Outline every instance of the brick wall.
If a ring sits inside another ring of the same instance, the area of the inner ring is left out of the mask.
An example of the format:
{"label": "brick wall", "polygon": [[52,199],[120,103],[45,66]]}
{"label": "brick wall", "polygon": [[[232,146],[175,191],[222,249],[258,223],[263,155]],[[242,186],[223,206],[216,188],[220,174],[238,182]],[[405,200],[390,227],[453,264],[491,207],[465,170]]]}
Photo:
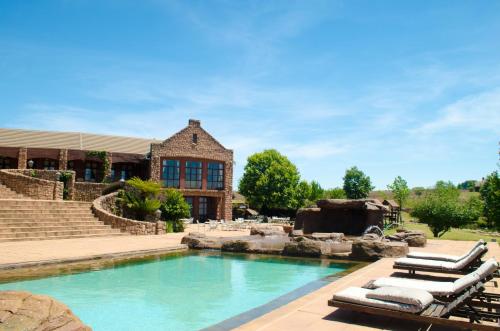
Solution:
{"label": "brick wall", "polygon": [[[29,176],[30,171],[24,170],[17,170],[9,169],[7,170],[0,170],[0,181],[14,191],[34,199],[49,200],[63,200],[63,183],[58,181],[33,177]],[[49,179],[49,174],[43,174]]]}
{"label": "brick wall", "polygon": [[97,198],[93,203],[92,209],[95,215],[105,224],[110,225],[114,228],[119,229],[123,232],[127,232],[133,235],[149,235],[162,234],[166,233],[166,225],[164,221],[150,222],[142,222],[118,216],[113,213],[113,208],[116,200],[117,192],[116,192]]}
{"label": "brick wall", "polygon": [[[204,190],[204,192],[191,192],[191,190],[181,190],[184,194],[204,196],[211,196],[210,192],[222,192],[221,201],[221,213],[220,218],[228,220],[232,220],[232,202],[233,160],[233,151],[227,149],[202,128],[199,121],[193,120],[189,120],[189,125],[160,144],[151,144],[151,179],[157,181],[161,181],[161,158],[189,158],[204,161],[216,161],[224,163],[224,191],[208,190]],[[197,142],[193,142],[193,135],[196,135]]]}
{"label": "brick wall", "polygon": [[77,182],[74,182],[74,189],[72,193],[73,197],[73,200],[80,201],[86,201],[90,202],[96,199],[101,196],[103,191],[109,184],[103,183],[78,182]]}

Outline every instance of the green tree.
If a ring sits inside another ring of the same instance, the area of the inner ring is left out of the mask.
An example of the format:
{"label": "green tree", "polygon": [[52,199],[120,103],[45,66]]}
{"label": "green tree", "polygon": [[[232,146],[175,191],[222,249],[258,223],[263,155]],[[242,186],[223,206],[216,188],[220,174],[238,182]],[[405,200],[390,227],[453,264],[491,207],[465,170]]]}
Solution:
{"label": "green tree", "polygon": [[343,199],[347,198],[346,193],[342,188],[336,187],[337,188],[328,189],[324,191],[323,198],[328,199]]}
{"label": "green tree", "polygon": [[309,200],[314,202],[322,198],[324,194],[324,190],[319,183],[313,180],[310,184],[311,192],[309,198]]}
{"label": "green tree", "polygon": [[300,181],[298,185],[296,190],[296,194],[295,203],[293,204],[295,208],[300,208],[305,206],[309,204],[310,200],[311,192],[312,188],[310,184],[307,181],[303,180],[304,181]]}
{"label": "green tree", "polygon": [[468,201],[464,202],[460,201],[459,196],[459,192],[457,188],[449,182],[439,181],[436,185],[435,189],[428,193],[420,200],[415,205],[411,215],[419,219],[419,221],[428,225],[433,233],[434,237],[439,237],[449,230],[453,227],[457,228],[473,222],[477,220],[481,213],[481,205],[477,198],[472,197]]}
{"label": "green tree", "polygon": [[171,223],[174,232],[184,232],[184,225],[181,219],[186,218],[190,216],[190,209],[189,205],[185,200],[182,194],[178,190],[170,188],[164,191],[164,198],[160,208],[162,214],[161,216],[164,221]]}
{"label": "green tree", "polygon": [[484,215],[487,221],[488,227],[492,228],[493,227],[500,228],[500,179],[498,171],[494,171],[489,175],[485,178],[483,185],[481,186],[480,193],[482,199],[484,203]]}
{"label": "green tree", "polygon": [[270,149],[250,156],[244,169],[244,173],[239,185],[239,192],[243,194],[247,199],[250,205],[261,210],[268,210],[272,208],[294,208],[296,205],[296,191],[299,183],[300,177],[299,173],[295,165],[285,156],[273,149]]}
{"label": "green tree", "polygon": [[[397,176],[392,184],[391,184],[386,187],[392,191],[394,198],[398,203],[400,207],[401,212],[403,208],[410,194],[410,190],[407,184],[406,180],[404,180],[401,176]],[[397,221],[401,222],[402,220],[402,214],[400,211],[399,216],[399,220]]]}
{"label": "green tree", "polygon": [[354,166],[346,170],[345,176],[343,178],[344,182],[343,189],[345,191],[347,198],[352,199],[360,199],[368,197],[370,191],[374,188],[371,184],[370,177],[365,175],[361,170]]}

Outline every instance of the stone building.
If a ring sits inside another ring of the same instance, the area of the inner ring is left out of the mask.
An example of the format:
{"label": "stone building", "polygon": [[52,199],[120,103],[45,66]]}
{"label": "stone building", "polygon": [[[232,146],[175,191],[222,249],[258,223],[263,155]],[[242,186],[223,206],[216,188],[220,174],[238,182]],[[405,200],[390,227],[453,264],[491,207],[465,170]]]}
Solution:
{"label": "stone building", "polygon": [[0,129],[0,169],[25,169],[74,170],[76,181],[82,185],[101,182],[105,179],[112,182],[137,176],[146,179],[150,178],[161,183],[165,187],[177,188],[181,191],[192,208],[192,216],[196,219],[232,219],[232,204],[233,151],[226,148],[201,127],[199,120],[189,120],[188,126],[164,141],[136,138],[69,132],[54,132],[12,129]]}

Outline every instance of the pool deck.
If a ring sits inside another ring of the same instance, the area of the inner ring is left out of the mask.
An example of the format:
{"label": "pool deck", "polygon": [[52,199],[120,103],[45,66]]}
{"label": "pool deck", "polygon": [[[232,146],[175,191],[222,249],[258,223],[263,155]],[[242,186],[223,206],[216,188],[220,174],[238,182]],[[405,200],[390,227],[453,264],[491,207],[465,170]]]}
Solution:
{"label": "pool deck", "polygon": [[[312,330],[316,331],[331,330],[425,330],[428,326],[417,323],[398,320],[390,318],[380,318],[338,310],[327,305],[327,301],[335,293],[349,286],[362,286],[372,279],[393,274],[392,266],[394,259],[386,258],[373,263],[321,288],[245,324],[241,325],[237,330],[295,331]],[[179,243],[186,232],[155,236],[133,236],[52,240],[0,243],[0,271],[18,266],[57,263],[88,259],[168,251],[187,249]],[[429,240],[426,248],[411,248],[415,251],[425,251],[458,255],[468,250],[475,242],[469,242],[438,240]],[[217,236],[233,236],[248,235],[248,231],[209,231],[206,235]],[[500,249],[497,243],[488,243],[489,252],[486,257],[500,257]],[[197,231],[197,225],[189,227],[188,231]],[[498,288],[490,287],[489,291],[500,293]],[[432,330],[452,330],[443,328],[433,327]]]}
{"label": "pool deck", "polygon": [[[409,322],[387,317],[382,318],[338,309],[327,305],[327,300],[331,298],[333,294],[350,286],[362,286],[372,279],[390,275],[397,271],[392,269],[394,258],[384,258],[352,273],[340,279],[273,311],[237,328],[240,331],[265,331],[302,331],[309,330],[313,331],[332,330],[340,331],[355,330],[402,330],[409,331],[426,330],[428,326],[420,323]],[[411,251],[426,251],[447,254],[460,255],[467,251],[475,242],[440,240],[429,240],[426,248],[411,248]],[[500,249],[497,243],[489,242],[488,246],[489,250],[486,257],[500,257]],[[500,289],[488,282],[487,286],[489,292],[500,293]],[[432,331],[454,329],[432,326]]]}

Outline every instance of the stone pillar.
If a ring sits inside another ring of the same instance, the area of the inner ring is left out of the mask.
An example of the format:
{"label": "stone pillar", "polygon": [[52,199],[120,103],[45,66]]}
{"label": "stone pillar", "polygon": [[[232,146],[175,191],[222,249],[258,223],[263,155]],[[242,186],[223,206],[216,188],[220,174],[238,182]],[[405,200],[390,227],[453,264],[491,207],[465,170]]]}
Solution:
{"label": "stone pillar", "polygon": [[232,220],[232,191],[233,169],[233,161],[232,159],[229,161],[224,163],[224,195],[222,203],[223,211],[223,215],[225,220]]}
{"label": "stone pillar", "polygon": [[160,157],[159,157],[156,156],[151,158],[151,180],[158,181],[159,183],[160,179],[160,172],[161,166],[160,161]]}
{"label": "stone pillar", "polygon": [[58,169],[61,170],[67,170],[67,156],[68,152],[67,149],[60,149],[59,152],[59,157],[58,162],[59,164]]}
{"label": "stone pillar", "polygon": [[106,156],[109,166],[109,167],[106,172],[106,173],[103,174],[104,178],[111,178],[112,166],[112,153],[110,152],[106,152]]}
{"label": "stone pillar", "polygon": [[20,149],[19,147],[18,158],[18,169],[26,169],[27,167],[27,148],[25,147],[21,147]]}

